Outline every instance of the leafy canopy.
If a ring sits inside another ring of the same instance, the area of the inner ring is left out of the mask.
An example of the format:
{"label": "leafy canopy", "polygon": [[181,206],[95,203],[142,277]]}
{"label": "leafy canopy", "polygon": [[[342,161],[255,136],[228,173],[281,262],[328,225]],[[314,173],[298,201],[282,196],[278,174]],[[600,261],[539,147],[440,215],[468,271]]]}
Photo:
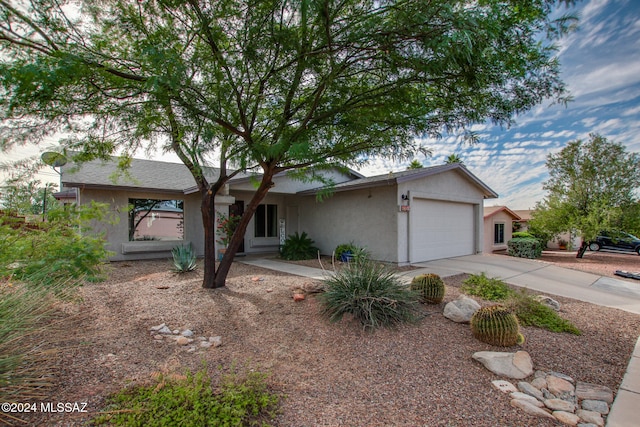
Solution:
{"label": "leafy canopy", "polygon": [[584,240],[591,240],[602,230],[633,231],[637,229],[640,180],[640,156],[636,153],[628,153],[622,144],[610,141],[598,134],[591,134],[588,141],[577,140],[571,142],[559,152],[548,156],[547,165],[549,177],[544,186],[549,195],[536,206],[531,223],[531,228],[553,235],[577,229]]}

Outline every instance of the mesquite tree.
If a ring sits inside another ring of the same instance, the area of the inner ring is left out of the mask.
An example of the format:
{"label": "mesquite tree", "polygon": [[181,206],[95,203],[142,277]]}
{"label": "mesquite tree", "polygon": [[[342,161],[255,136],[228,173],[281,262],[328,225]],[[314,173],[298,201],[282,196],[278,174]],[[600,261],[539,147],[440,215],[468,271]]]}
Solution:
{"label": "mesquite tree", "polygon": [[[62,145],[80,152],[75,161],[158,147],[175,152],[192,173],[201,195],[205,245],[204,287],[222,287],[251,216],[272,186],[272,176],[285,170],[304,176],[307,168],[359,164],[377,156],[411,159],[423,149],[415,136],[437,136],[443,131],[462,131],[481,121],[509,124],[514,116],[545,100],[564,101],[566,95],[552,41],[566,31],[572,19],[550,20],[553,6],[567,1],[545,0],[423,1],[337,0],[117,0],[91,1],[33,0],[22,3],[0,0],[0,91],[3,144],[29,140],[37,142],[54,131],[69,135]],[[217,273],[215,269],[215,194],[239,171],[257,171],[260,182],[240,221]],[[213,178],[205,174],[206,159],[215,159],[219,174]]]}

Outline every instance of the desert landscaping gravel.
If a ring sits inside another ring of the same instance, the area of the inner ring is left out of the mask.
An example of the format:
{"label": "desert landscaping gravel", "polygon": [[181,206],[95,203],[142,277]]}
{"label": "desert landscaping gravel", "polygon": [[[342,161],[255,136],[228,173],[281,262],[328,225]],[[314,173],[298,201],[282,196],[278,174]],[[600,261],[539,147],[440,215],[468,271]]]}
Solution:
{"label": "desert landscaping gravel", "polygon": [[[297,303],[292,298],[292,289],[308,283],[307,279],[234,262],[225,289],[208,290],[201,288],[202,270],[179,275],[171,271],[169,260],[111,263],[106,282],[88,283],[79,290],[82,301],[63,304],[64,316],[55,327],[51,340],[61,348],[54,361],[56,382],[48,400],[58,402],[88,402],[86,414],[32,414],[25,425],[80,426],[103,408],[106,396],[130,384],[150,382],[157,372],[172,373],[201,370],[204,362],[214,379],[234,364],[238,370],[257,370],[269,373],[269,387],[283,396],[278,416],[270,422],[276,426],[550,426],[558,424],[527,415],[509,405],[510,398],[492,387],[491,380],[500,379],[471,358],[474,352],[526,350],[532,357],[535,369],[560,372],[580,381],[603,385],[617,392],[640,331],[640,315],[555,296],[562,306],[560,314],[574,323],[584,333],[580,336],[555,333],[529,327],[523,328],[526,343],[507,350],[482,343],[472,337],[468,325],[453,323],[441,315],[445,304],[459,296],[463,275],[446,278],[446,295],[443,304],[426,306],[420,322],[376,331],[364,331],[352,318],[330,324],[322,314],[314,294]],[[162,323],[179,330],[190,329],[199,337],[221,336],[222,346],[191,351],[169,340],[155,340],[148,329]]]}

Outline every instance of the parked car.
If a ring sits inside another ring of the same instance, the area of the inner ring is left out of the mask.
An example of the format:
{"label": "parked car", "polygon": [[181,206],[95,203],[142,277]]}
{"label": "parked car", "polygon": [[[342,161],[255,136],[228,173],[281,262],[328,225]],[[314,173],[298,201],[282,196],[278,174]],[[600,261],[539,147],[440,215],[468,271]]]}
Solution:
{"label": "parked car", "polygon": [[602,232],[596,237],[597,238],[589,243],[589,249],[593,251],[598,251],[602,249],[607,249],[621,251],[627,251],[634,252],[640,255],[640,239],[637,237],[630,234],[621,232],[618,233]]}

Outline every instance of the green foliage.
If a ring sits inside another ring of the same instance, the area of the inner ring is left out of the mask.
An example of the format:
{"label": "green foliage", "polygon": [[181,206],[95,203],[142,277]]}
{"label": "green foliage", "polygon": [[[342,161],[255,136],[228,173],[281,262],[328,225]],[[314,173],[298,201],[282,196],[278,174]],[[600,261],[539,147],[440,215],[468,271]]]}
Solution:
{"label": "green foliage", "polygon": [[524,340],[520,333],[518,319],[510,310],[500,304],[479,308],[473,315],[470,321],[471,330],[475,338],[483,342],[493,345],[505,347],[513,346]]}
{"label": "green foliage", "polygon": [[511,256],[524,258],[535,259],[541,257],[543,248],[539,240],[535,238],[530,238],[527,237],[523,238],[514,238],[508,241],[507,244],[508,247],[507,254]]}
{"label": "green foliage", "polygon": [[399,282],[394,271],[385,266],[370,260],[359,260],[348,264],[325,281],[325,292],[319,295],[324,314],[328,315],[331,321],[340,321],[345,314],[350,314],[362,324],[364,328],[377,328],[415,320],[418,303],[418,297],[416,293],[408,289]]}
{"label": "green foliage", "polygon": [[445,293],[445,286],[443,280],[436,274],[429,273],[420,275],[413,278],[410,285],[410,289],[420,294],[424,302],[432,304],[438,304],[443,301]]}
{"label": "green foliage", "polygon": [[422,163],[416,159],[413,159],[406,169],[409,170],[422,169],[423,167]]}
{"label": "green foliage", "polygon": [[280,254],[283,259],[290,260],[299,260],[312,259],[317,256],[318,250],[314,245],[314,241],[304,232],[299,235],[297,231],[294,235],[289,235],[280,250]]}
{"label": "green foliage", "polygon": [[512,234],[512,238],[535,238],[535,236],[529,232],[523,231],[519,231],[517,232],[513,232]]}
{"label": "green foliage", "polygon": [[[508,126],[514,117],[549,99],[562,103],[568,100],[553,42],[568,30],[575,19],[551,16],[557,1],[519,2],[517,7],[507,7],[499,0],[464,3],[464,7],[438,2],[378,2],[354,0],[335,2],[262,2],[231,0],[206,8],[198,2],[136,2],[114,0],[99,8],[90,2],[66,15],[55,0],[26,2],[19,11],[1,3],[3,26],[12,30],[3,40],[3,60],[0,64],[0,129],[5,146],[29,141],[38,142],[61,131],[75,136],[62,142],[68,150],[79,151],[74,160],[103,159],[116,152],[129,156],[140,148],[151,150],[164,143],[186,163],[202,196],[214,196],[237,173],[256,170],[263,176],[252,203],[260,203],[273,185],[274,174],[314,166],[357,165],[378,157],[408,160],[425,151],[416,135],[433,134],[444,128],[472,137],[465,129],[488,120]],[[217,179],[211,183],[204,169],[213,152],[219,160]],[[205,263],[214,263],[215,253],[205,253]],[[204,223],[213,240],[214,224]],[[213,202],[206,216],[213,217]],[[208,276],[217,270],[204,268]]]}
{"label": "green foliage", "polygon": [[105,412],[92,420],[93,425],[102,425],[136,427],[167,427],[171,426],[192,427],[244,426],[255,425],[267,426],[266,419],[273,417],[278,404],[279,398],[268,390],[266,383],[266,375],[258,372],[249,372],[243,377],[233,373],[223,376],[217,389],[213,388],[205,367],[194,375],[188,371],[185,379],[160,377],[157,384],[127,388],[110,397]]}
{"label": "green foliage", "polygon": [[557,153],[548,155],[547,164],[549,179],[543,184],[549,195],[535,207],[530,224],[531,229],[551,237],[567,232],[578,231],[584,241],[593,240],[601,230],[613,230],[628,231],[638,225],[638,195],[637,190],[640,179],[640,153],[627,153],[624,146],[596,134],[591,134],[588,142],[578,140],[569,142],[567,146]]}
{"label": "green foliage", "polygon": [[104,238],[86,232],[89,222],[104,220],[107,216],[108,205],[93,203],[89,205],[65,207],[59,207],[49,212],[49,221],[45,223],[38,223],[37,227],[25,226],[14,228],[8,225],[1,225],[0,244],[0,276],[12,276],[19,279],[28,279],[29,283],[46,285],[61,281],[73,280],[78,283],[84,278],[95,280],[100,277],[103,265],[109,254],[105,247]]}
{"label": "green foliage", "polygon": [[346,244],[341,244],[336,247],[334,252],[335,254],[336,259],[341,260],[343,255],[346,253],[349,254],[353,255],[353,253],[357,250],[357,246],[353,243],[344,243]]}
{"label": "green foliage", "polygon": [[358,246],[351,242],[352,243],[341,244],[337,246],[334,252],[337,260],[341,261],[364,260],[369,258],[369,252],[364,248]]}
{"label": "green foliage", "polygon": [[172,249],[172,253],[175,271],[179,273],[183,273],[195,270],[197,266],[196,255],[191,244],[187,245],[181,245],[177,246]]}
{"label": "green foliage", "polygon": [[545,329],[554,332],[566,332],[579,335],[580,332],[572,323],[558,315],[554,310],[537,300],[524,289],[516,292],[502,281],[495,278],[487,278],[483,272],[481,275],[471,275],[464,282],[462,289],[467,294],[476,296],[489,301],[499,301],[516,315],[523,326],[533,326]]}
{"label": "green foliage", "polygon": [[576,335],[582,334],[579,329],[569,321],[559,316],[558,313],[551,308],[537,300],[524,290],[512,293],[505,303],[505,305],[516,314],[522,326],[533,326],[554,332],[564,332]]}
{"label": "green foliage", "polygon": [[513,291],[508,285],[499,279],[495,278],[488,278],[484,272],[479,275],[471,275],[463,281],[462,291],[470,295],[476,296],[489,301],[502,301],[509,297]]}

